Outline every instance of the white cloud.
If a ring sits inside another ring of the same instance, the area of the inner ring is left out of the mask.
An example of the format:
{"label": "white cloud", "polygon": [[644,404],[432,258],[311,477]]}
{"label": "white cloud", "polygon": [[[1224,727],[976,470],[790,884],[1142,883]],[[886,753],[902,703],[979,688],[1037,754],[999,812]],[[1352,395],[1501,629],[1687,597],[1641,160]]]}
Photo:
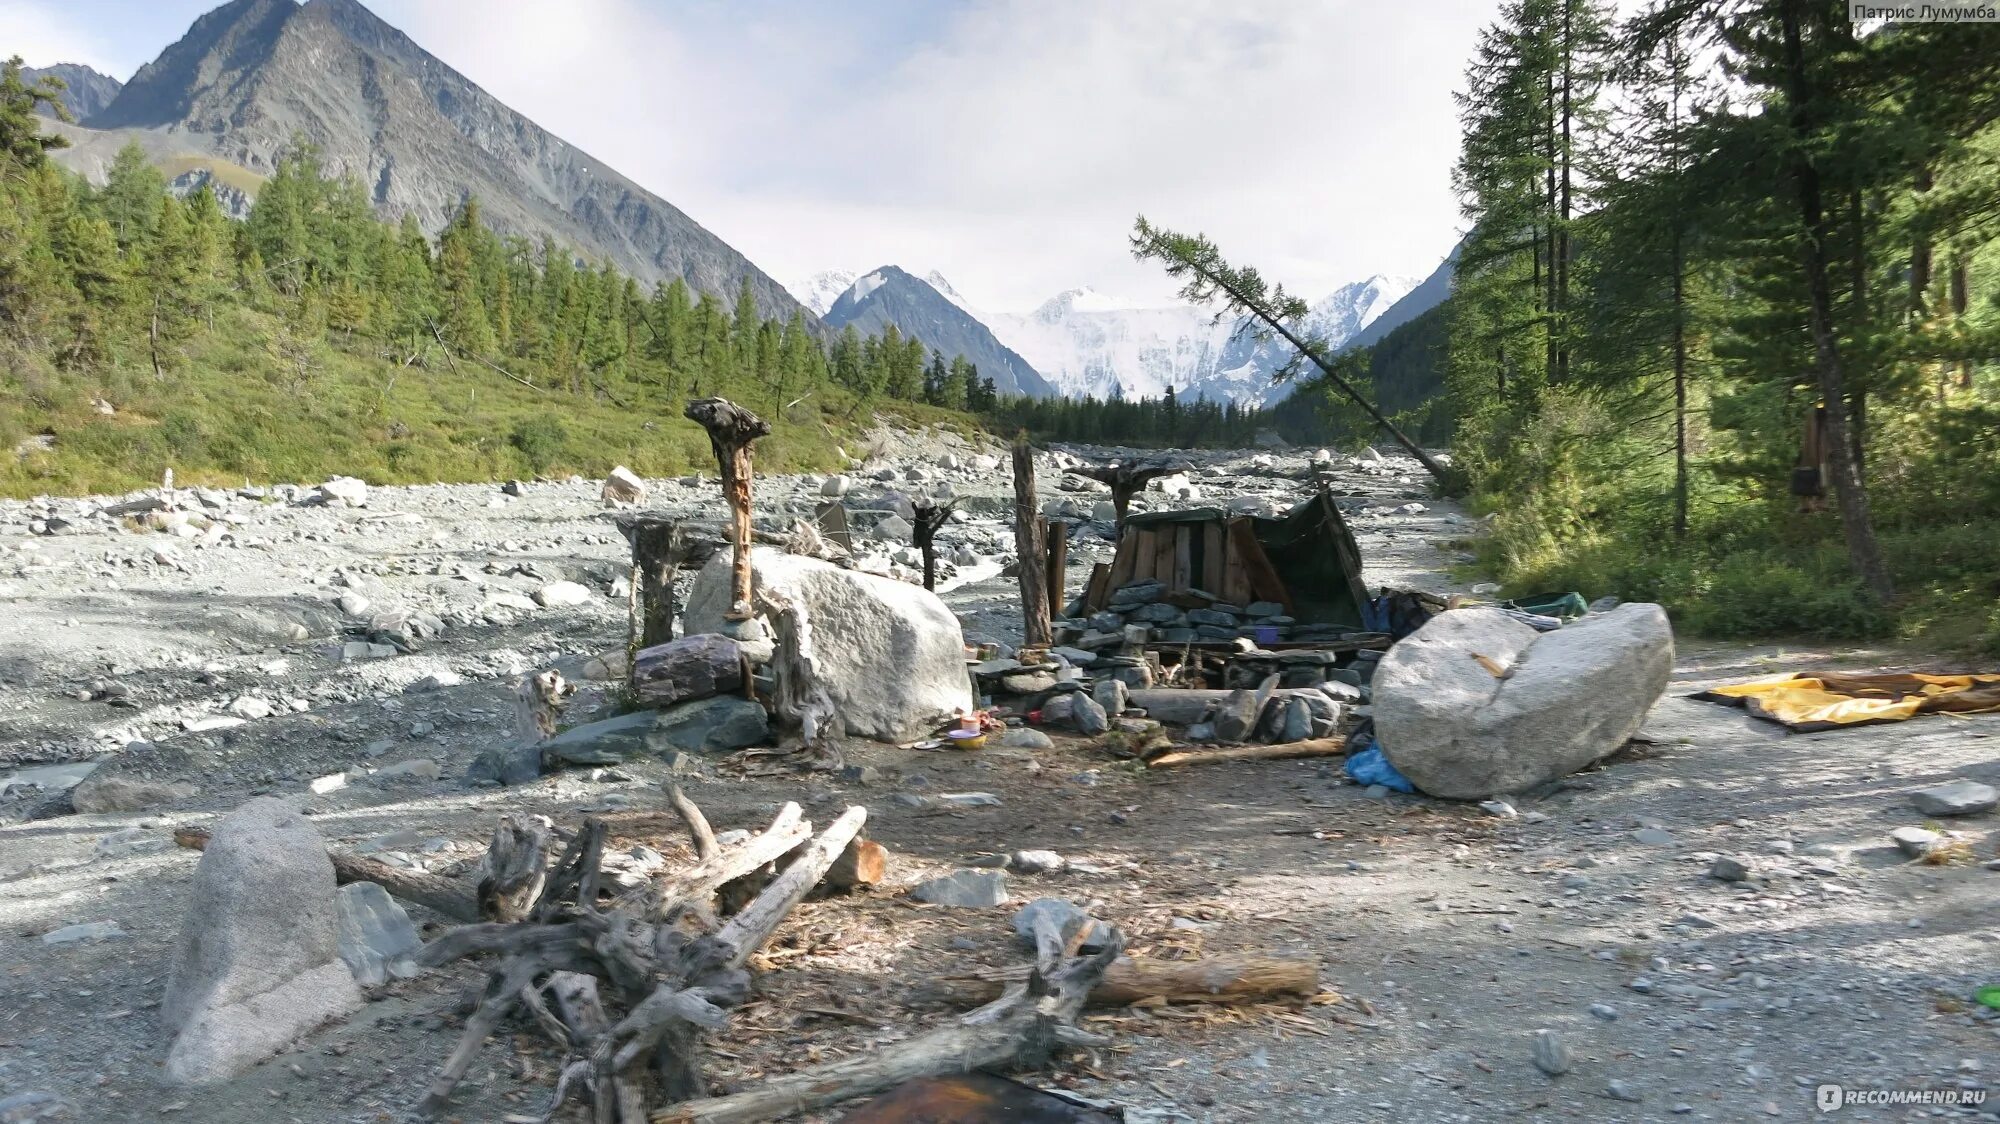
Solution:
{"label": "white cloud", "polygon": [[[978,0],[766,0],[756,4],[696,0],[363,0],[412,38],[522,112],[673,202],[784,281],[827,268],[866,270],[885,263],[940,270],[978,306],[1019,311],[1076,284],[1150,300],[1171,292],[1156,267],[1131,260],[1125,238],[1138,212],[1172,228],[1205,231],[1228,253],[1313,298],[1371,273],[1427,274],[1454,241],[1458,217],[1448,180],[1458,138],[1452,99],[1479,25],[1494,18],[1492,0]],[[69,43],[33,51],[90,59],[93,45],[63,18],[63,0],[0,0],[0,26]]]}
{"label": "white cloud", "polygon": [[0,0],[0,60],[16,55],[23,57],[30,66],[44,66],[59,62],[79,62],[110,73],[121,73],[115,50],[102,35],[86,26],[57,5],[26,0]]}

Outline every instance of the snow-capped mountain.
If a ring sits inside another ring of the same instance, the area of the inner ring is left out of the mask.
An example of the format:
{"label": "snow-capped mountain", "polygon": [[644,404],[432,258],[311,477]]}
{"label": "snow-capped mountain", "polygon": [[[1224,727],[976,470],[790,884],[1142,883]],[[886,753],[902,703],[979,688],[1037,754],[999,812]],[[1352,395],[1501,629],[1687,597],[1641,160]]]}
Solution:
{"label": "snow-capped mountain", "polygon": [[883,266],[857,278],[827,309],[822,319],[836,331],[851,324],[864,333],[878,333],[892,323],[905,337],[916,338],[948,359],[959,355],[977,366],[980,376],[992,380],[1001,396],[1049,397],[1057,392],[1021,355],[1006,347],[980,319],[969,310],[963,298],[934,271],[924,280],[894,266]]}
{"label": "snow-capped mountain", "polygon": [[[1180,397],[1265,404],[1284,398],[1290,387],[1271,383],[1271,374],[1291,358],[1291,349],[1281,340],[1259,341],[1244,318],[1226,316],[1218,320],[1213,310],[1184,305],[1145,307],[1122,302],[1086,288],[1065,291],[1027,315],[991,315],[985,318],[997,337],[1024,357],[1065,396],[1157,398],[1171,386]],[[1379,276],[1345,286],[1313,305],[1305,326],[1337,350],[1418,284],[1414,279]]]}
{"label": "snow-capped mountain", "polygon": [[[1281,339],[1259,340],[1249,320],[1186,304],[1142,305],[1113,298],[1087,287],[1065,290],[1026,314],[984,312],[966,299],[935,269],[924,274],[920,283],[990,333],[996,349],[960,323],[946,329],[941,308],[915,289],[918,277],[889,267],[866,275],[840,270],[824,271],[788,288],[836,328],[851,320],[873,328],[889,321],[950,353],[949,342],[988,356],[982,366],[1031,368],[1036,377],[1020,379],[1021,392],[1042,394],[1041,379],[1063,396],[1158,398],[1170,387],[1181,397],[1266,405],[1289,395],[1290,385],[1272,383],[1272,374],[1292,358],[1292,348]],[[1393,307],[1406,318],[1423,310],[1403,308],[1420,285],[1416,279],[1380,275],[1344,286],[1312,305],[1304,327],[1339,351]],[[879,287],[892,282],[894,301],[869,300]]]}
{"label": "snow-capped mountain", "polygon": [[838,270],[824,270],[804,280],[788,284],[786,289],[817,316],[824,317],[841,295],[853,285],[858,275],[852,271]]}

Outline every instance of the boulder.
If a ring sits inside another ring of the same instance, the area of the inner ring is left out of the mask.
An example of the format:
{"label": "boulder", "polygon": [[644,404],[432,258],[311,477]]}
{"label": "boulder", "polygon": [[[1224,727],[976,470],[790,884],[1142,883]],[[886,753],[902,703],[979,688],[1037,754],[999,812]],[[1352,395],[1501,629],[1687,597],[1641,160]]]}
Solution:
{"label": "boulder", "polygon": [[99,769],[83,779],[70,789],[71,805],[80,814],[104,814],[134,812],[155,809],[193,796],[197,790],[192,785],[149,781]]}
{"label": "boulder", "polygon": [[638,699],[647,706],[661,707],[741,689],[746,661],[742,646],[735,638],[717,633],[704,633],[675,639],[637,652],[635,659],[635,688]]}
{"label": "boulder", "polygon": [[601,502],[606,506],[636,505],[644,501],[646,494],[646,486],[638,476],[622,464],[613,468],[607,477],[601,491]]}
{"label": "boulder", "polygon": [[681,704],[660,713],[644,736],[649,751],[664,757],[672,751],[716,753],[729,752],[764,743],[770,736],[769,717],[763,706],[739,696],[718,696]]}
{"label": "boulder", "polygon": [[1095,736],[1105,733],[1109,728],[1109,720],[1105,709],[1092,695],[1077,693],[1072,705],[1071,720],[1078,732],[1087,736]]}
{"label": "boulder", "polygon": [[989,908],[1003,904],[1008,898],[1006,875],[998,870],[960,869],[948,875],[931,879],[917,885],[910,891],[911,897],[920,902],[955,908]]}
{"label": "boulder", "polygon": [[341,886],[338,892],[338,944],[340,956],[361,986],[374,987],[383,985],[391,978],[411,978],[420,971],[413,958],[423,944],[405,910],[378,884],[364,881]]}
{"label": "boulder", "polygon": [[504,785],[517,785],[526,784],[538,779],[542,771],[542,748],[539,744],[524,743],[484,750],[468,767],[464,778],[471,783],[496,783]]}
{"label": "boulder", "polygon": [[639,711],[574,727],[542,742],[539,747],[540,756],[547,762],[561,762],[573,765],[597,766],[623,763],[647,749],[648,735],[657,717],[653,711]]}
{"label": "boulder", "polygon": [[1917,791],[1911,794],[1912,804],[1918,811],[1931,816],[1953,816],[1977,814],[1993,810],[2000,802],[2000,794],[1991,786],[1965,779],[1957,779],[1945,784]]}
{"label": "boulder", "polygon": [[[938,597],[917,585],[845,570],[831,564],[760,546],[752,552],[753,579],[759,588],[776,590],[802,607],[812,635],[816,670],[849,734],[897,743],[921,737],[940,722],[974,706],[965,664],[963,635],[957,618]],[[689,632],[720,631],[729,600],[730,560],[727,552],[718,552],[697,578],[688,596],[685,619]]]}
{"label": "boulder", "polygon": [[533,596],[535,601],[543,607],[558,607],[579,605],[590,601],[594,596],[588,587],[576,582],[564,580],[551,582],[541,587]]}
{"label": "boulder", "polygon": [[1388,760],[1420,790],[1438,797],[1473,800],[1519,792],[1573,773],[1619,749],[1638,729],[1667,684],[1673,665],[1673,638],[1665,613],[1657,604],[1627,604],[1552,632],[1540,633],[1497,610],[1478,608],[1441,613],[1382,657],[1371,684],[1377,740]]}
{"label": "boulder", "polygon": [[197,866],[185,919],[160,1012],[161,1021],[175,1036],[166,1060],[167,1077],[178,1084],[207,1084],[232,1078],[320,1025],[358,1010],[363,999],[346,964],[339,957],[335,874],[321,837],[292,804],[273,797],[246,802],[218,823]]}
{"label": "boulder", "polygon": [[820,495],[829,498],[837,498],[845,496],[851,488],[853,483],[851,477],[844,475],[834,475],[827,478],[820,486]]}
{"label": "boulder", "polygon": [[357,507],[365,506],[368,494],[368,485],[360,479],[344,476],[335,476],[318,487],[317,496],[321,502],[329,505]]}

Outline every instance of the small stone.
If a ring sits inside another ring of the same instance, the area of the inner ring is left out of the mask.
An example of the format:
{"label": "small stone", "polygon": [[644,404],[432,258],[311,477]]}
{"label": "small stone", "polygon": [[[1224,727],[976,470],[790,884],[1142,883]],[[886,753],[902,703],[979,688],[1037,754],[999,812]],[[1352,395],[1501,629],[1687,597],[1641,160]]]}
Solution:
{"label": "small stone", "polygon": [[227,707],[231,714],[247,719],[260,719],[269,717],[273,712],[272,704],[268,700],[254,696],[245,695],[237,698]]}
{"label": "small stone", "polygon": [[1109,728],[1109,721],[1105,708],[1092,696],[1078,693],[1072,705],[1071,720],[1078,732],[1087,736],[1095,736],[1105,733]]}
{"label": "small stone", "polygon": [[1958,779],[1942,785],[1917,791],[1911,794],[1911,803],[1921,813],[1932,816],[1956,816],[1977,814],[1993,810],[2000,802],[2000,793],[1991,786],[1963,779]]}
{"label": "small stone", "polygon": [[386,983],[391,978],[413,978],[419,971],[413,956],[423,945],[407,912],[376,883],[362,881],[343,886],[338,892],[337,938],[339,954],[361,986],[376,987]]}
{"label": "small stone", "polygon": [[1605,1021],[1616,1021],[1619,1017],[1619,1012],[1614,1006],[1604,1003],[1594,1003],[1589,1006],[1589,1013],[1596,1017]]}
{"label": "small stone", "polygon": [[1532,1060],[1537,1069],[1550,1076],[1559,1076],[1569,1071],[1573,1064],[1572,1050],[1556,1031],[1549,1029],[1540,1029],[1535,1032],[1531,1054]]}
{"label": "small stone", "polygon": [[1751,874],[1750,867],[1740,859],[1728,856],[1718,856],[1712,863],[1707,873],[1709,877],[1726,882],[1740,882],[1748,880]]}
{"label": "small stone", "polygon": [[1038,730],[1026,727],[1016,727],[1008,730],[1000,739],[999,744],[1004,747],[1049,750],[1054,748],[1054,743],[1047,735]]}
{"label": "small stone", "polygon": [[427,693],[454,686],[463,685],[463,677],[447,669],[418,678],[406,685],[404,689],[405,694]]}
{"label": "small stone", "polygon": [[1682,915],[1676,919],[1675,924],[1681,926],[1698,929],[1713,929],[1719,927],[1716,922],[1700,914],[1691,912]]}
{"label": "small stone", "polygon": [[1003,802],[1000,797],[988,792],[966,792],[958,793],[940,794],[937,799],[947,804],[963,807],[978,807],[1001,806]]}
{"label": "small stone", "polygon": [[343,772],[326,775],[316,778],[309,783],[309,788],[314,794],[323,795],[345,788],[348,782],[347,774]]}
{"label": "small stone", "polygon": [[1906,854],[1914,858],[1922,858],[1943,839],[1940,833],[1923,828],[1906,826],[1894,829],[1890,834],[1891,841]]}
{"label": "small stone", "polygon": [[126,938],[126,934],[116,921],[102,921],[69,925],[44,934],[41,939],[44,944],[52,946]]}
{"label": "small stone", "polygon": [[1658,846],[1672,845],[1675,841],[1673,835],[1664,829],[1653,827],[1646,827],[1633,832],[1633,838],[1638,842],[1649,845]]}
{"label": "small stone", "polygon": [[1066,866],[1066,860],[1059,853],[1049,850],[1021,850],[1013,852],[1009,860],[1009,867],[1017,872],[1029,874],[1050,873],[1060,871]]}
{"label": "small stone", "polygon": [[594,596],[588,588],[578,583],[570,581],[556,581],[544,585],[533,595],[536,602],[544,608],[573,606],[583,604],[591,600]]}
{"label": "small stone", "polygon": [[1518,812],[1512,804],[1504,800],[1495,799],[1481,802],[1479,806],[1488,815],[1504,819],[1513,819],[1518,817]]}
{"label": "small stone", "polygon": [[1615,1100],[1632,1103],[1640,1103],[1643,1099],[1643,1095],[1629,1083],[1621,1080],[1613,1079],[1606,1084],[1605,1095]]}
{"label": "small stone", "polygon": [[997,870],[960,869],[949,875],[924,881],[911,890],[911,895],[916,901],[955,908],[990,908],[1003,904],[1008,896],[1005,873]]}

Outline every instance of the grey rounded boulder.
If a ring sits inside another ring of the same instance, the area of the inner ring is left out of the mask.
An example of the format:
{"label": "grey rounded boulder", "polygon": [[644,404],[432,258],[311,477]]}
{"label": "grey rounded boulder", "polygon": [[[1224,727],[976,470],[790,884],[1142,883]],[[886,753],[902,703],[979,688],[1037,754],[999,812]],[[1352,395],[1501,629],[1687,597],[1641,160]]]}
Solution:
{"label": "grey rounded boulder", "polygon": [[1497,610],[1473,608],[1441,613],[1384,655],[1372,681],[1375,732],[1385,757],[1418,788],[1432,796],[1471,800],[1519,792],[1568,775],[1616,751],[1637,732],[1669,681],[1674,661],[1673,636],[1666,615],[1658,605],[1632,603],[1592,616],[1552,632],[1540,633]]}

